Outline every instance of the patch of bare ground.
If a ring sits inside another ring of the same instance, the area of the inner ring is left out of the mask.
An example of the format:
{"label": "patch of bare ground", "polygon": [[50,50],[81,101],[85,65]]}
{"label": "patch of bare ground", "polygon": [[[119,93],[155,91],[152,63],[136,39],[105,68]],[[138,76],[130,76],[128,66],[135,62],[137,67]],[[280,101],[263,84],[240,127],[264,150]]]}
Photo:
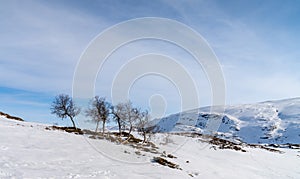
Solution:
{"label": "patch of bare ground", "polygon": [[22,118],[14,116],[12,116],[8,114],[1,112],[0,111],[0,115],[6,117],[8,119],[10,119],[20,121],[24,121]]}
{"label": "patch of bare ground", "polygon": [[107,140],[114,143],[119,144],[127,145],[139,150],[139,154],[141,151],[156,154],[160,154],[159,150],[158,152],[158,147],[153,143],[149,141],[142,142],[144,141],[138,138],[137,138],[131,134],[130,134],[126,132],[122,132],[121,135],[117,132],[110,132],[102,134],[101,132],[96,132],[88,130],[83,130],[83,133],[92,139],[102,139]]}
{"label": "patch of bare ground", "polygon": [[213,137],[209,142],[209,143],[215,145],[213,146],[218,146],[219,149],[230,149],[243,152],[245,152],[247,151],[243,149],[240,144],[239,144],[226,140],[215,137]]}
{"label": "patch of bare ground", "polygon": [[272,144],[268,145],[258,144],[247,144],[240,141],[241,142],[234,142],[216,137],[217,136],[206,135],[195,133],[181,132],[183,133],[172,133],[176,135],[177,135],[190,137],[195,138],[202,142],[207,142],[211,144],[212,144],[211,148],[216,150],[217,148],[220,149],[229,149],[243,152],[247,152],[243,147],[259,148],[262,149],[272,152],[281,153],[285,153],[275,148],[290,148],[295,149],[300,148],[300,144],[286,144],[282,145]]}
{"label": "patch of bare ground", "polygon": [[257,144],[245,144],[245,145],[250,147],[253,148],[258,148],[266,150],[271,152],[282,153],[280,154],[284,153],[284,152],[277,149],[272,148]]}
{"label": "patch of bare ground", "polygon": [[50,126],[45,128],[47,130],[58,130],[65,131],[69,133],[73,133],[78,135],[82,135],[84,134],[82,130],[80,128],[68,127],[53,126]]}
{"label": "patch of bare ground", "polygon": [[164,166],[170,167],[170,168],[182,170],[179,166],[180,165],[178,165],[167,160],[161,157],[154,157],[152,161],[152,162],[157,163]]}
{"label": "patch of bare ground", "polygon": [[287,143],[285,144],[268,144],[267,146],[275,148],[285,148],[296,149],[300,149],[300,144],[295,144]]}

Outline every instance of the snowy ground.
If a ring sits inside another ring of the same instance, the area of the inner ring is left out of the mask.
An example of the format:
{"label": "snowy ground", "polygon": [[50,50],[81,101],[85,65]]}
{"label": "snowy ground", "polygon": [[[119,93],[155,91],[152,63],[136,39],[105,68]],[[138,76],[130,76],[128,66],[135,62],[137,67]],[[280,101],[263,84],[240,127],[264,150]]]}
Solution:
{"label": "snowy ground", "polygon": [[285,149],[279,149],[285,152],[281,154],[259,149],[246,148],[247,152],[243,152],[231,150],[213,150],[209,144],[200,142],[197,138],[191,138],[173,135],[159,134],[153,137],[153,141],[158,145],[159,151],[169,153],[177,157],[176,159],[166,158],[170,161],[179,165],[183,170],[173,169],[151,162],[152,157],[159,155],[141,151],[141,155],[136,154],[137,150],[129,146],[119,145],[103,140],[98,140],[90,139],[85,136],[71,134],[61,131],[45,130],[46,125],[33,123],[10,120],[0,116],[0,178],[112,178],[193,178],[235,178],[300,178],[300,154],[299,150]]}

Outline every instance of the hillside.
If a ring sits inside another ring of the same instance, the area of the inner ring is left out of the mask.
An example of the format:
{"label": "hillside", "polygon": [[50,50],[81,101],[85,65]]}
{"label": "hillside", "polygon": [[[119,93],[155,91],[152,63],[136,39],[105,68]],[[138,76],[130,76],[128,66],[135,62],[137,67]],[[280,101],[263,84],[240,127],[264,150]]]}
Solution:
{"label": "hillside", "polygon": [[214,113],[210,113],[210,107],[201,108],[168,116],[161,119],[157,119],[151,124],[155,126],[157,132],[173,132],[192,131],[200,133],[205,133],[208,119],[215,119],[222,120],[218,131],[217,136],[227,139],[233,140],[238,140],[247,143],[256,144],[260,143],[273,144],[300,144],[300,98],[293,98],[295,99],[290,99],[275,101],[270,101],[259,103],[230,106],[226,106],[224,114]]}
{"label": "hillside", "polygon": [[[7,119],[5,116],[0,116],[0,178],[115,178],[299,178],[300,155],[299,150],[291,149],[280,149],[281,153],[277,151],[273,152],[259,148],[240,146],[245,151],[226,149],[221,150],[216,143],[209,143],[210,139],[204,136],[198,136],[190,137],[182,135],[170,134],[156,134],[151,137],[155,151],[151,151],[144,147],[139,148],[102,139],[96,134],[92,136],[87,134],[81,135],[77,135],[59,130],[53,130],[44,124],[25,122]],[[159,157],[173,164],[178,165],[177,169],[172,168],[158,164],[154,159]]]}

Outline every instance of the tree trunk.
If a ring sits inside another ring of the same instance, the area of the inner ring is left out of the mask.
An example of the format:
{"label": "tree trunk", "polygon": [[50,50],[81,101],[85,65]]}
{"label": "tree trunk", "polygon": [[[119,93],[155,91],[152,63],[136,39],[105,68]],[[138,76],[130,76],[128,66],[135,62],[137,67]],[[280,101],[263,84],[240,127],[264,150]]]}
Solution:
{"label": "tree trunk", "polygon": [[146,139],[146,131],[143,131],[143,138],[144,136],[143,145],[145,143]]}
{"label": "tree trunk", "polygon": [[119,117],[117,121],[118,122],[119,132],[120,137],[121,135],[121,122]]}
{"label": "tree trunk", "polygon": [[99,124],[99,121],[96,122],[96,127],[95,132],[97,132]]}
{"label": "tree trunk", "polygon": [[131,123],[130,125],[129,134],[129,136],[132,130],[132,126],[133,127]]}
{"label": "tree trunk", "polygon": [[105,120],[103,120],[103,128],[102,126],[103,131],[102,132],[104,136],[105,128]]}
{"label": "tree trunk", "polygon": [[73,117],[69,116],[72,122],[74,128],[77,129],[75,125],[75,123],[73,119]]}

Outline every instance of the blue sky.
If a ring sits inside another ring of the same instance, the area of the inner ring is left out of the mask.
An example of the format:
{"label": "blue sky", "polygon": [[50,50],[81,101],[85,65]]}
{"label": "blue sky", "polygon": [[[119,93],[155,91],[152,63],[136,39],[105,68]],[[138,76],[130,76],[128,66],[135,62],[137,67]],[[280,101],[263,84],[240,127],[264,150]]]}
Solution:
{"label": "blue sky", "polygon": [[[300,35],[300,2],[295,0],[287,1],[259,0],[251,1],[223,1],[203,0],[175,1],[159,0],[151,1],[112,1],[108,0],[66,1],[61,0],[53,1],[28,1],[1,0],[0,5],[0,95],[0,111],[20,116],[30,121],[36,121],[49,123],[62,122],[49,113],[49,107],[55,95],[62,93],[72,94],[72,85],[73,75],[80,56],[92,39],[104,30],[117,23],[134,18],[145,17],[161,17],[173,19],[188,25],[204,37],[217,55],[223,70],[226,83],[226,104],[248,103],[276,99],[298,97],[300,89],[300,49]],[[110,97],[110,83],[124,59],[131,58],[142,53],[154,52],[168,55],[179,58],[179,60],[193,76],[200,90],[201,106],[210,105],[211,96],[209,86],[201,67],[195,65],[191,57],[176,46],[150,40],[127,45],[112,55],[97,78],[96,85],[97,95]],[[170,104],[166,110],[166,114],[179,111],[179,107],[171,104],[177,104],[179,95],[172,85],[167,80],[156,77],[147,77],[143,80],[137,81],[130,94],[133,101],[136,105],[148,108],[148,98],[157,93],[164,95],[165,101]],[[156,99],[161,102],[160,98]]]}

